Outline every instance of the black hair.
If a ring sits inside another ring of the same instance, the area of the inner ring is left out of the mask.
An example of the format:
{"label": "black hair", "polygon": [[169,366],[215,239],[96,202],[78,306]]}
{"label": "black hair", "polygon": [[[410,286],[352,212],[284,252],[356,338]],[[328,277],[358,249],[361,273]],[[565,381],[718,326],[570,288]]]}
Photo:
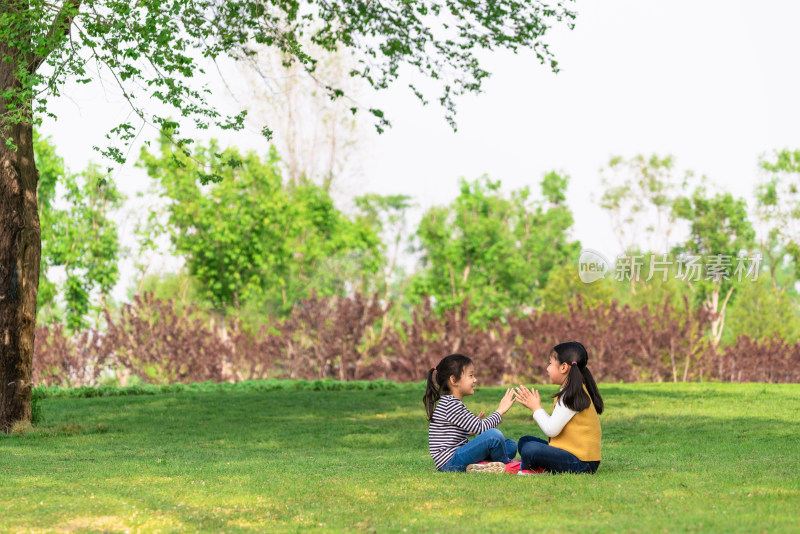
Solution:
{"label": "black hair", "polygon": [[[590,406],[590,397],[597,413],[602,414],[604,407],[603,401],[594,379],[587,366],[588,360],[588,354],[585,348],[581,343],[573,341],[558,344],[552,349],[555,353],[554,357],[561,363],[566,363],[571,366],[565,382],[562,388],[553,398],[562,398],[564,406],[576,412],[582,411]],[[585,385],[589,395],[584,392],[583,387]]]}
{"label": "black hair", "polygon": [[427,382],[426,391],[423,398],[428,420],[431,421],[435,405],[442,395],[450,393],[449,382],[450,377],[453,376],[459,381],[466,367],[473,364],[472,359],[460,354],[451,354],[442,359],[435,367],[430,369],[427,374]]}

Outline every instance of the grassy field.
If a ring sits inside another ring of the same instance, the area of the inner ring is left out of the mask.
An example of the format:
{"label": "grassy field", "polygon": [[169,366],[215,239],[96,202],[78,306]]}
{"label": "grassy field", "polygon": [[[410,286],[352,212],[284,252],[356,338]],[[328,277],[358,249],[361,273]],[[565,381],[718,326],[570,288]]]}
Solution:
{"label": "grassy field", "polygon": [[[24,435],[0,436],[0,532],[82,531],[113,532],[201,531],[210,532],[302,532],[313,531],[392,532],[563,532],[568,530],[650,532],[798,532],[800,520],[800,385],[728,384],[600,384],[607,408],[603,416],[603,460],[597,475],[519,476],[435,472],[427,450],[427,429],[419,384],[392,390],[338,391],[282,391],[212,390],[120,397],[45,399],[42,403],[46,422]],[[516,440],[525,433],[542,436],[526,409],[516,404],[499,429]],[[502,389],[486,387],[465,400],[472,411],[493,411]],[[553,385],[541,388],[543,395],[554,392]]]}

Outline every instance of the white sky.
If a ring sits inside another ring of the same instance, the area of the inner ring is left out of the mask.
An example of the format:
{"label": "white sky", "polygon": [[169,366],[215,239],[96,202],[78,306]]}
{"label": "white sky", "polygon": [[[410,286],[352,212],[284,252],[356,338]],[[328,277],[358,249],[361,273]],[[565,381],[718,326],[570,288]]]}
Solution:
{"label": "white sky", "polygon": [[[600,193],[598,170],[613,153],[628,157],[640,153],[674,154],[678,168],[705,174],[722,189],[751,200],[759,156],[779,148],[800,148],[800,31],[800,2],[657,1],[647,0],[591,2],[583,0],[576,5],[579,13],[574,31],[554,31],[548,40],[562,70],[556,76],[529,54],[491,54],[485,66],[492,74],[481,95],[459,99],[457,134],[452,132],[438,106],[422,107],[401,79],[397,87],[378,95],[366,95],[385,110],[394,127],[379,137],[371,129],[362,151],[362,176],[350,184],[355,193],[411,194],[423,208],[448,202],[457,195],[459,178],[475,179],[485,173],[502,181],[505,190],[530,185],[538,194],[538,183],[544,173],[554,168],[572,175],[567,200],[576,219],[573,234],[585,246],[614,256],[618,248],[607,217],[590,197]],[[42,129],[52,140],[72,171],[82,170],[89,160],[101,161],[91,146],[103,146],[105,134],[130,113],[112,87],[71,86],[53,108],[60,119],[46,122]],[[133,148],[131,161],[115,173],[121,188],[131,198],[148,184],[147,175],[132,166],[139,148]],[[266,153],[266,142],[253,133],[243,133],[231,140],[237,145]],[[114,294],[122,299],[133,275],[132,259],[126,258],[122,265],[122,280]],[[238,109],[224,91],[215,91],[221,109]],[[123,240],[131,246],[131,224],[122,222]],[[156,132],[145,130],[141,137],[153,139]]]}

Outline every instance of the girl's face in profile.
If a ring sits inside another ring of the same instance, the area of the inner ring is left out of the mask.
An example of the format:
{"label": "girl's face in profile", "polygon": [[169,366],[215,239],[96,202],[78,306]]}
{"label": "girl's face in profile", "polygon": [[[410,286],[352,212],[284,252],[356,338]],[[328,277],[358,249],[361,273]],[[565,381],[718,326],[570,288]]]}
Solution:
{"label": "girl's face in profile", "polygon": [[[456,381],[450,384],[450,389],[454,397],[460,399],[466,396],[474,394],[474,389],[477,379],[474,374],[474,365],[468,365],[463,368],[462,376]],[[451,377],[452,380],[455,377]]]}
{"label": "girl's face in profile", "polygon": [[569,370],[569,365],[560,363],[555,353],[550,355],[549,363],[547,370],[551,382],[562,386]]}

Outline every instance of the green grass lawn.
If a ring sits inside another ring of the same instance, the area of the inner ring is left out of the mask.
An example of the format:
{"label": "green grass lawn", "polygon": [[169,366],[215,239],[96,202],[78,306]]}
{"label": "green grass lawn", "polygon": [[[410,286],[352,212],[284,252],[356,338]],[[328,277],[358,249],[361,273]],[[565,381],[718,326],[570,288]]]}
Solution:
{"label": "green grass lawn", "polygon": [[[173,531],[240,532],[372,531],[383,532],[562,532],[579,529],[594,531],[797,532],[800,528],[800,385],[728,384],[600,384],[607,408],[603,416],[603,459],[597,475],[519,476],[436,472],[427,451],[427,429],[419,384],[392,390],[340,391],[191,391],[127,397],[52,398],[42,401],[46,422],[29,434],[0,436],[0,531],[168,532]],[[506,436],[518,439],[522,434],[542,435],[524,407],[515,404],[500,428]],[[485,387],[465,401],[470,410],[492,412],[503,390]],[[554,386],[542,387],[543,396],[554,392]]]}

